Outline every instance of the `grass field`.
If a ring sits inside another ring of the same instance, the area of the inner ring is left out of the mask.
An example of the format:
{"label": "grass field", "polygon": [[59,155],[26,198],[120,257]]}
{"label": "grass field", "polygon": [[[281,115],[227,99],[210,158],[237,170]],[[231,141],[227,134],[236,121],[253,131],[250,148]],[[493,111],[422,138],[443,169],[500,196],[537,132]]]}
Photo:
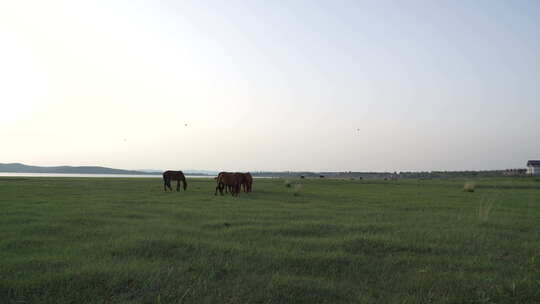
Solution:
{"label": "grass field", "polygon": [[292,187],[286,187],[284,180],[274,179],[255,180],[253,193],[236,198],[214,196],[214,180],[190,179],[187,192],[164,193],[160,179],[142,179],[0,178],[0,303],[540,303],[540,179],[477,179],[474,193],[462,191],[465,180],[402,180],[398,181],[292,180]]}

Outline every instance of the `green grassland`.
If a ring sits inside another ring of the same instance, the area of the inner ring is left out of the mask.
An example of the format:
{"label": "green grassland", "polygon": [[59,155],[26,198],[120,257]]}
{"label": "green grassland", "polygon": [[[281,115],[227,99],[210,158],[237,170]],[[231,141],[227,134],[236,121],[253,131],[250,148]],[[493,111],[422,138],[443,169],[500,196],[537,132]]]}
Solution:
{"label": "green grassland", "polygon": [[475,181],[476,187],[473,193],[463,191],[464,180],[401,180],[397,181],[345,180],[292,180],[292,187],[286,187],[282,179],[255,179],[252,193],[235,198],[228,196],[214,196],[214,181],[209,179],[190,179],[187,192],[164,193],[160,179],[34,178],[0,178],[0,303],[540,303],[540,180],[531,178],[484,179]]}

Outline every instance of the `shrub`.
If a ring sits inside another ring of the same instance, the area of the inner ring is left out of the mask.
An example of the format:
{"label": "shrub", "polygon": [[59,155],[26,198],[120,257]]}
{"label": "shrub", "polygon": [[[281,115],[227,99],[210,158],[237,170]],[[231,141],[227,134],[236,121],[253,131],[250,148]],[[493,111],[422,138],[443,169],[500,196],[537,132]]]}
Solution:
{"label": "shrub", "polygon": [[466,192],[474,192],[475,190],[475,184],[472,182],[466,182],[463,189]]}
{"label": "shrub", "polygon": [[287,180],[284,182],[285,186],[285,187],[290,188],[292,185],[291,181]]}

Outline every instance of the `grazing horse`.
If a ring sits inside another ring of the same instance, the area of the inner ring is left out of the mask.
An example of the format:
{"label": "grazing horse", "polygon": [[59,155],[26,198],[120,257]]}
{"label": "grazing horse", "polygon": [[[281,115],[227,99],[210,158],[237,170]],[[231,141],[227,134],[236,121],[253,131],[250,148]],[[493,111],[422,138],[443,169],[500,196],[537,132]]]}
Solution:
{"label": "grazing horse", "polygon": [[236,173],[224,172],[220,172],[217,177],[217,183],[215,193],[216,196],[219,189],[220,194],[223,195],[223,189],[228,187],[230,192],[232,196],[237,196],[240,191],[240,179],[238,174]]}
{"label": "grazing horse", "polygon": [[245,187],[247,180],[247,178],[244,173],[240,173],[236,172],[234,173],[237,183],[237,187],[238,187],[237,191],[240,192],[241,192],[243,185],[245,191]]}
{"label": "grazing horse", "polygon": [[244,192],[248,193],[252,191],[252,187],[253,179],[252,175],[248,172],[243,174],[244,176],[244,181],[243,185],[244,187]]}
{"label": "grazing horse", "polygon": [[[217,177],[214,178],[214,180],[218,181],[219,177],[224,173],[229,173],[227,172],[223,171],[218,173]],[[229,187],[222,185],[221,185],[224,189],[226,194],[227,192],[228,194],[228,188],[232,187],[231,186],[227,186]]]}
{"label": "grazing horse", "polygon": [[182,171],[172,171],[168,170],[163,173],[164,187],[164,191],[167,191],[167,187],[170,191],[172,191],[171,182],[171,180],[175,181],[176,179],[177,183],[176,191],[180,191],[180,183],[183,182],[183,189],[186,190],[187,188],[187,184],[186,179]]}

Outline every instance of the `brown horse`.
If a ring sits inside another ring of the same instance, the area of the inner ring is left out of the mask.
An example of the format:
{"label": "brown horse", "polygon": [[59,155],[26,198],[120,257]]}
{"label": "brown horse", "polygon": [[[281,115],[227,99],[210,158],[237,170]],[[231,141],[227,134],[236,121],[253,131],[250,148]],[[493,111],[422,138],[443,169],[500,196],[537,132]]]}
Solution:
{"label": "brown horse", "polygon": [[220,194],[223,195],[223,189],[229,188],[229,192],[230,192],[232,196],[237,196],[240,191],[240,182],[239,177],[237,173],[224,172],[220,172],[217,177],[216,180],[217,183],[215,193],[216,196],[219,189]]}
{"label": "brown horse", "polygon": [[[217,182],[220,177],[223,173],[227,173],[229,172],[221,171],[223,172],[219,172],[218,175],[213,179]],[[230,188],[223,185],[221,185],[224,189],[226,194],[227,192],[228,194],[228,188]],[[218,184],[219,186],[219,183]]]}
{"label": "brown horse", "polygon": [[243,187],[244,187],[244,191],[247,180],[246,174],[242,173],[235,172],[234,174],[236,178],[238,185],[238,192],[241,192],[242,188]]}
{"label": "brown horse", "polygon": [[175,181],[176,179],[177,183],[176,191],[180,191],[180,183],[183,182],[183,189],[186,190],[187,188],[187,184],[186,179],[182,171],[174,171],[168,170],[163,173],[164,187],[164,191],[168,191],[167,190],[168,187],[170,191],[172,191],[171,182],[171,180]]}
{"label": "brown horse", "polygon": [[244,189],[244,192],[248,193],[252,191],[252,187],[253,179],[252,175],[248,172],[247,173],[243,173],[244,177],[244,181],[243,185]]}

